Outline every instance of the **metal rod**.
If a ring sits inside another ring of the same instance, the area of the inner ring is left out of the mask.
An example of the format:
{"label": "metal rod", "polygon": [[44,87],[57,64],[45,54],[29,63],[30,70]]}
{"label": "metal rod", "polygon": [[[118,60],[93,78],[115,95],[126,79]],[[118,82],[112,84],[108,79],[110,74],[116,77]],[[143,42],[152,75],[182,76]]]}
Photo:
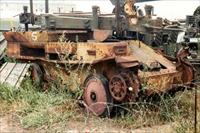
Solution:
{"label": "metal rod", "polygon": [[49,0],[45,0],[45,13],[49,13]]}
{"label": "metal rod", "polygon": [[25,31],[28,31],[29,27],[28,28],[28,24],[25,24]]}
{"label": "metal rod", "polygon": [[120,34],[120,21],[119,23],[120,19],[120,5],[119,0],[116,1],[115,10],[116,24],[116,28],[117,36],[121,35]]}
{"label": "metal rod", "polygon": [[195,125],[194,129],[194,133],[197,133],[197,87],[195,87],[195,120],[194,127]]}

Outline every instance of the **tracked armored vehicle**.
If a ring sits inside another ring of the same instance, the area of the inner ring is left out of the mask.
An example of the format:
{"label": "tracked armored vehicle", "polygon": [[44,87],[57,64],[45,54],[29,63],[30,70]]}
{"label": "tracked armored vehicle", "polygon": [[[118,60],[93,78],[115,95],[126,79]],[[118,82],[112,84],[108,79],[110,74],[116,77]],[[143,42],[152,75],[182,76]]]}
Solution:
{"label": "tracked armored vehicle", "polygon": [[[91,112],[98,116],[103,116],[107,114],[111,111],[113,102],[117,103],[134,102],[138,97],[139,92],[143,90],[145,95],[150,95],[154,93],[161,93],[182,86],[189,85],[192,83],[194,76],[193,68],[191,64],[184,59],[189,54],[186,48],[179,51],[175,60],[171,61],[167,59],[140,41],[134,38],[137,33],[141,33],[147,30],[156,30],[161,27],[160,21],[151,19],[147,16],[139,19],[133,7],[133,2],[130,0],[126,0],[121,8],[118,0],[113,14],[101,14],[99,7],[94,6],[91,13],[73,12],[69,13],[33,15],[33,12],[28,13],[25,6],[24,11],[20,16],[20,22],[25,25],[25,31],[15,31],[5,32],[4,35],[8,43],[7,50],[7,55],[21,61],[36,63],[33,67],[32,76],[36,80],[42,77],[45,82],[50,82],[60,76],[62,84],[67,84],[68,81],[72,82],[70,89],[76,89],[75,82],[83,89],[83,100]],[[38,25],[37,29],[29,28],[30,24]],[[149,21],[141,21],[145,19]],[[147,28],[144,24],[148,24]],[[45,10],[48,12],[48,8]]]}

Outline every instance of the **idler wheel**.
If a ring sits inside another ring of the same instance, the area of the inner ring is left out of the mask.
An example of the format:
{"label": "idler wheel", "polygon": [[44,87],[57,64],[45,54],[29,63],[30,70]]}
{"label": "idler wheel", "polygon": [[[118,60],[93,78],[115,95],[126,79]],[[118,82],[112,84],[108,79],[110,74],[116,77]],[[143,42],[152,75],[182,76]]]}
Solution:
{"label": "idler wheel", "polygon": [[83,97],[84,101],[87,105],[90,112],[94,113],[94,115],[99,116],[103,116],[101,117],[107,116],[109,115],[112,109],[112,106],[113,100],[109,92],[108,87],[108,83],[107,79],[103,76],[99,76],[91,75],[85,81],[85,85]]}
{"label": "idler wheel", "polygon": [[122,101],[125,97],[127,93],[127,87],[126,82],[122,76],[118,75],[114,76],[113,76],[110,81],[109,84],[109,89],[111,94],[114,99],[118,101]]}

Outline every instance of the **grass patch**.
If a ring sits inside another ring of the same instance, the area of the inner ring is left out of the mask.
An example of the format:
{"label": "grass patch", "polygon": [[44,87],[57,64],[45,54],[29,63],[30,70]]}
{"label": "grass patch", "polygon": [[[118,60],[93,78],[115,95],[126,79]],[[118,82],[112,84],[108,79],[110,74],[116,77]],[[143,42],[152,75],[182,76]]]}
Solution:
{"label": "grass patch", "polygon": [[[149,127],[157,125],[170,124],[175,132],[182,133],[194,132],[194,119],[195,115],[194,112],[195,108],[194,101],[194,91],[190,90],[185,90],[184,92],[180,92],[175,95],[177,96],[161,95],[156,97],[159,99],[148,100],[148,102],[144,100],[142,100],[136,103],[133,103],[131,108],[127,108],[126,111],[120,111],[121,113],[120,117],[115,117],[113,121],[119,127],[133,129],[145,127]],[[198,121],[200,121],[200,103],[198,99]],[[199,122],[197,126],[199,130],[200,128],[200,124]],[[200,100],[200,93],[200,92],[198,92],[198,96]],[[122,109],[125,106],[121,106]]]}
{"label": "grass patch", "polygon": [[5,106],[1,106],[0,109],[1,116],[13,111],[17,114],[20,120],[20,121],[24,128],[37,128],[42,126],[46,126],[49,127],[53,124],[71,119],[76,119],[75,115],[76,116],[79,116],[80,110],[77,104],[75,99],[72,94],[66,92],[66,90],[58,90],[60,89],[55,90],[53,86],[51,87],[47,93],[44,93],[37,84],[32,84],[31,80],[27,80],[23,83],[22,88],[18,89],[12,88],[5,85],[0,85],[0,101],[2,101],[3,102]]}
{"label": "grass patch", "polygon": [[[78,106],[76,100],[80,92],[74,93],[69,92],[66,87],[61,86],[52,84],[50,87],[48,92],[43,92],[39,85],[35,84],[31,80],[27,79],[23,83],[20,89],[11,88],[5,85],[0,85],[0,100],[1,104],[0,109],[0,116],[2,117],[8,114],[15,113],[19,121],[23,128],[28,129],[47,129],[51,131],[56,131],[53,129],[65,130],[68,122],[81,122],[86,125],[88,121],[98,124],[104,122],[108,123],[112,123],[116,128],[120,128],[133,129],[144,127],[149,127],[157,125],[168,124],[170,123],[176,132],[181,133],[194,131],[194,91],[191,90],[177,93],[176,96],[163,95],[157,96],[153,99],[143,100],[145,99],[140,100],[136,103],[132,103],[120,105],[116,105],[117,107],[114,113],[117,114],[111,118],[113,119],[105,118],[97,118],[91,115],[87,118],[87,114]],[[200,103],[198,103],[198,113],[200,113]],[[200,114],[198,114],[198,121],[200,121]],[[200,123],[198,123],[198,129],[200,129]],[[198,92],[198,96],[200,99],[200,92]]]}

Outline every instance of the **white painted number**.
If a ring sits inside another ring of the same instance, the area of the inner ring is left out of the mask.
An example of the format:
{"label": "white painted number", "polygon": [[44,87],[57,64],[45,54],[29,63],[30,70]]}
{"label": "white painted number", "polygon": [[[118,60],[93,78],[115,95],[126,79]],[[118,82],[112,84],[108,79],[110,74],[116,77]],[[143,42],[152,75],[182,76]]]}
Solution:
{"label": "white painted number", "polygon": [[37,32],[32,32],[31,36],[33,41],[37,41],[38,40],[37,36]]}

